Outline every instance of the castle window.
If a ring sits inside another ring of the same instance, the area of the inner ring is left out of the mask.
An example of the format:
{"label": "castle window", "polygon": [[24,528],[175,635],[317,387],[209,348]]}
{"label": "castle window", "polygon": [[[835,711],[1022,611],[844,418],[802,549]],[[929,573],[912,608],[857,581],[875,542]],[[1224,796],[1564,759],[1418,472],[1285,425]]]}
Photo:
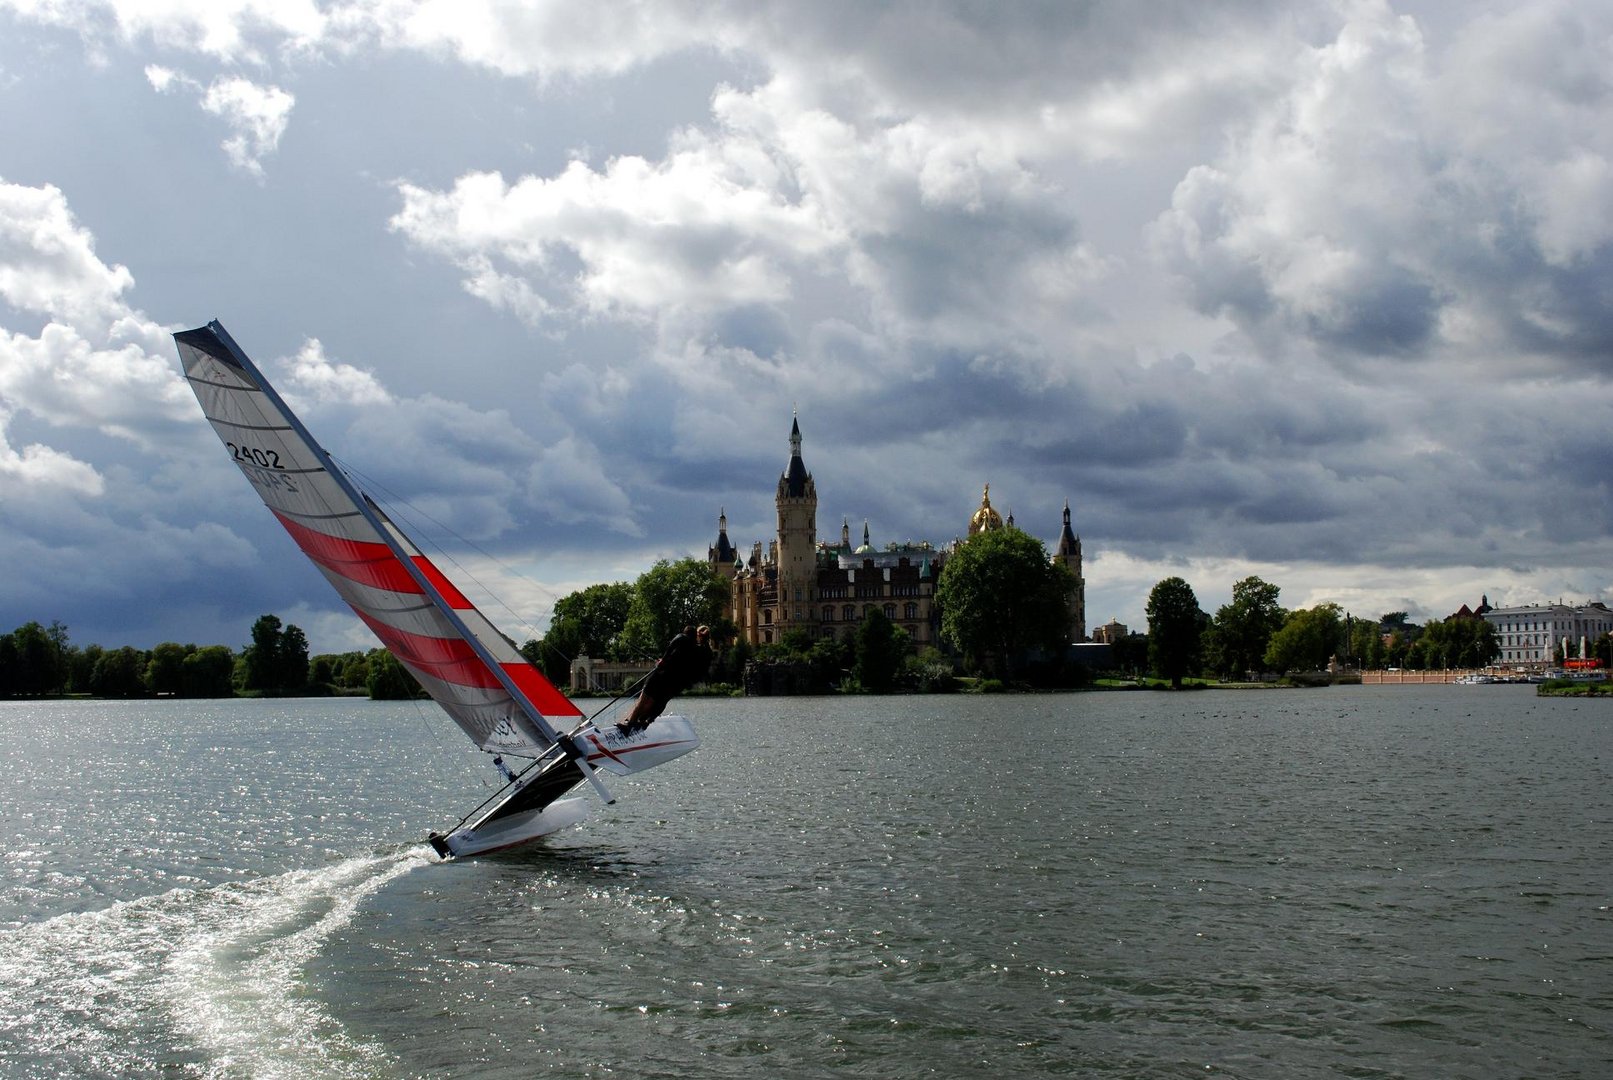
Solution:
{"label": "castle window", "polygon": [[894,620],[896,615],[896,605],[888,603],[883,606],[883,615],[889,620]]}
{"label": "castle window", "polygon": [[916,603],[909,602],[905,606],[905,618],[909,620],[915,620],[918,616],[917,611],[918,607]]}
{"label": "castle window", "polygon": [[843,608],[843,615],[844,621],[850,622],[855,621],[855,609],[853,605],[845,605]]}
{"label": "castle window", "polygon": [[830,606],[825,606],[822,610],[822,621],[827,623],[834,621],[834,609]]}

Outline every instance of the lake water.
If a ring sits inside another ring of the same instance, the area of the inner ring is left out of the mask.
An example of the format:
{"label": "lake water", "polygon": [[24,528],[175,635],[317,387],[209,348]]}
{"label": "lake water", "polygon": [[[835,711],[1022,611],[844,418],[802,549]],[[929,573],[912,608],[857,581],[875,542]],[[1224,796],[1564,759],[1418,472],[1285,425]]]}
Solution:
{"label": "lake water", "polygon": [[619,803],[522,856],[441,864],[422,841],[479,802],[493,771],[433,706],[345,701],[1,703],[0,1076],[25,1077],[919,1077],[1609,1077],[1613,1057],[1613,702],[1536,699],[1530,686],[1437,686],[1163,694],[683,701],[706,742],[700,751],[637,779],[613,781]]}

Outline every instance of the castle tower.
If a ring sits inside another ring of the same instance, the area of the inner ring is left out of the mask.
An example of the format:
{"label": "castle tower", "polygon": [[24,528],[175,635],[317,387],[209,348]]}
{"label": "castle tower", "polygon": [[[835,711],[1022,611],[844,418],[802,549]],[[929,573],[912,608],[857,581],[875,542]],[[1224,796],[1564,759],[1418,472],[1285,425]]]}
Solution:
{"label": "castle tower", "polygon": [[1076,583],[1069,602],[1071,641],[1087,641],[1086,632],[1084,591],[1085,583],[1083,574],[1081,542],[1079,536],[1073,533],[1071,522],[1071,511],[1067,499],[1063,511],[1063,527],[1053,561],[1061,563],[1071,571]]}
{"label": "castle tower", "polygon": [[719,530],[715,544],[708,548],[708,562],[714,570],[722,574],[730,580],[736,575],[738,555],[737,550],[730,541],[727,532],[727,522],[725,508],[720,513],[718,522]]}
{"label": "castle tower", "polygon": [[729,582],[730,588],[723,605],[722,614],[724,618],[732,621],[738,627],[742,622],[735,583],[743,568],[743,564],[727,533],[727,524],[725,508],[719,514],[717,541],[708,550],[708,563],[712,570]]}
{"label": "castle tower", "polygon": [[797,419],[792,418],[789,462],[779,481],[775,500],[777,512],[777,573],[778,623],[781,632],[806,623],[807,612],[815,599],[816,543],[816,513],[818,502],[814,480],[805,467],[801,454],[802,439]]}

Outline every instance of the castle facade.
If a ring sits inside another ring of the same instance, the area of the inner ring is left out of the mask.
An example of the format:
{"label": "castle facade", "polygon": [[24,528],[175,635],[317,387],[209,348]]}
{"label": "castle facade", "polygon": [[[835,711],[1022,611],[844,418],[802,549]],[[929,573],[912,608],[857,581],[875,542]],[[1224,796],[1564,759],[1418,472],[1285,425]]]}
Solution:
{"label": "castle facade", "polygon": [[[849,521],[843,521],[837,544],[817,538],[818,499],[814,479],[803,462],[799,421],[792,421],[789,461],[778,482],[775,498],[777,532],[765,548],[756,540],[747,560],[729,541],[725,511],[719,516],[717,541],[708,549],[708,561],[732,584],[727,614],[738,628],[739,638],[753,645],[777,644],[790,631],[803,630],[813,638],[850,638],[873,610],[906,632],[916,648],[939,644],[940,613],[934,601],[935,585],[950,550],[926,542],[890,545],[875,551],[865,521],[861,546],[852,547]],[[1060,538],[1051,560],[1070,568],[1077,584],[1070,601],[1070,641],[1085,641],[1086,629],[1081,543],[1071,527],[1070,509],[1066,501]],[[989,485],[969,523],[968,534],[1014,526],[1012,516],[1005,522],[990,503]]]}

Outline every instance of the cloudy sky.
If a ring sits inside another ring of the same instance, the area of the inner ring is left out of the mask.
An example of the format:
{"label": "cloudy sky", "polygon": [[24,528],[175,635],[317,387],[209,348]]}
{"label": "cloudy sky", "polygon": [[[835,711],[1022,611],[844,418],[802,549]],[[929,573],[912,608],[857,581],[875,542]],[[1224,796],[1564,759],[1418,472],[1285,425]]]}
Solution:
{"label": "cloudy sky", "polygon": [[59,618],[78,644],[246,643],[252,619],[268,611],[305,627],[316,650],[367,646],[370,639],[262,509],[181,384],[170,332],[220,318],[341,462],[406,506],[400,515],[449,552],[449,575],[503,598],[488,613],[518,639],[540,630],[554,599],[590,582],[633,579],[657,558],[706,553],[722,509],[741,548],[768,536],[793,413],[798,414],[826,534],[867,521],[874,541],[956,538],[989,481],[995,505],[1051,544],[1067,499],[1086,552],[1089,619],[1142,625],[1147,591],[1163,576],[1184,576],[1211,612],[1252,572],[1280,586],[1285,607],[1335,601],[1356,613],[1443,617],[1463,603],[1613,600],[1613,1],[1267,2],[559,4],[453,0],[0,0],[0,629]]}

